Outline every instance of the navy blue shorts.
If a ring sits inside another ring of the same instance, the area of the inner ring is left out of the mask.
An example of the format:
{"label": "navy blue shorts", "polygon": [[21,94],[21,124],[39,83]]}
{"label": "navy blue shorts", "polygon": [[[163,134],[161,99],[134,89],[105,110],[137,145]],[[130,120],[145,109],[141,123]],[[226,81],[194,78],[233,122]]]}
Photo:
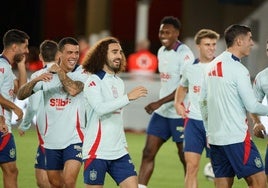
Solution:
{"label": "navy blue shorts", "polygon": [[184,136],[184,119],[180,118],[176,119],[168,118],[158,115],[160,114],[154,113],[153,114],[150,120],[147,130],[147,134],[156,136],[161,138],[165,140],[165,141],[169,139],[171,137],[174,142],[179,142],[177,143],[183,142]]}
{"label": "navy blue shorts", "polygon": [[203,121],[201,120],[190,119],[186,119],[186,124],[184,130],[184,152],[192,152],[197,153],[201,155],[204,149],[206,149],[206,156],[209,157],[210,157],[210,150],[207,146],[206,132],[204,126]]}
{"label": "navy blue shorts", "polygon": [[227,177],[234,177],[235,175],[239,178],[247,177],[254,174],[259,172],[264,171],[264,167],[262,159],[254,143],[250,140],[247,140],[241,143],[222,146],[210,145],[211,153],[211,160],[213,168],[214,173],[216,178]]}
{"label": "navy blue shorts", "polygon": [[134,165],[129,155],[129,154],[126,155],[118,159],[112,160],[94,159],[90,159],[84,160],[84,183],[90,185],[104,185],[105,178],[106,172],[110,175],[117,184],[118,185],[123,181],[129,177],[133,176],[137,176]]}
{"label": "navy blue shorts", "polygon": [[9,133],[4,136],[0,136],[0,163],[4,163],[9,162],[16,161],[16,149],[14,137],[12,133]]}
{"label": "navy blue shorts", "polygon": [[39,145],[37,149],[37,151],[35,161],[35,168],[40,169],[44,169],[44,170],[46,169],[45,158],[45,148],[40,145]]}
{"label": "navy blue shorts", "polygon": [[46,163],[46,169],[49,170],[63,170],[65,162],[68,160],[76,160],[82,163],[82,152],[81,154],[82,148],[82,143],[76,143],[78,144],[73,144],[64,149],[52,150],[54,149],[45,149]]}

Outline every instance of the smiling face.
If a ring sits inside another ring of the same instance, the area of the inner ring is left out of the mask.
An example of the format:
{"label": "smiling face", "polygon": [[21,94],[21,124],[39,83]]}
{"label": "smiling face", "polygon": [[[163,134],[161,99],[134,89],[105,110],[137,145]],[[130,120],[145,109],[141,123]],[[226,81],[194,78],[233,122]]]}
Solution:
{"label": "smiling face", "polygon": [[237,37],[238,45],[240,47],[240,51],[241,57],[244,57],[249,55],[254,44],[252,37],[252,33],[250,32],[249,32],[245,35],[241,35]]}
{"label": "smiling face", "polygon": [[105,65],[104,66],[104,70],[110,74],[119,72],[120,70],[121,65],[122,61],[122,49],[119,43],[111,43],[110,45],[109,43],[107,54],[107,61]]}
{"label": "smiling face", "polygon": [[60,58],[61,62],[60,64],[61,68],[66,72],[69,72],[73,70],[78,61],[79,57],[79,45],[76,45],[66,44],[63,49],[61,53],[60,51]]}
{"label": "smiling face", "polygon": [[160,26],[159,33],[159,37],[160,41],[162,44],[164,46],[169,50],[173,48],[177,41],[179,36],[179,30],[175,28],[172,24],[161,24]]}

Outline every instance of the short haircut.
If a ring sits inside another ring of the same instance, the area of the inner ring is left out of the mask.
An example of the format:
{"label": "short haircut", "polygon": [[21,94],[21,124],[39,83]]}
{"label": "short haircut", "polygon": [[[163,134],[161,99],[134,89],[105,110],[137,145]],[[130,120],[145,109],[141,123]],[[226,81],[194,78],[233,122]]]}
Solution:
{"label": "short haircut", "polygon": [[23,31],[16,29],[10,29],[12,30],[8,30],[4,35],[3,40],[3,44],[4,48],[5,48],[13,44],[21,44],[26,42],[24,41],[30,39],[30,37]]}
{"label": "short haircut", "polygon": [[77,40],[75,38],[71,37],[66,37],[62,39],[61,39],[58,44],[59,51],[63,52],[61,51],[63,51],[66,44],[77,45],[79,46],[79,44]]}
{"label": "short haircut", "polygon": [[196,33],[196,34],[194,38],[195,42],[197,45],[200,44],[201,40],[204,38],[214,39],[218,40],[220,36],[218,33],[212,30],[208,29],[202,29],[200,30]]}
{"label": "short haircut", "polygon": [[45,62],[50,62],[55,61],[55,58],[58,51],[58,45],[55,41],[51,40],[44,40],[40,45],[40,53],[42,57]]}
{"label": "short haircut", "polygon": [[179,19],[175,17],[171,16],[167,16],[163,18],[160,23],[161,25],[164,24],[170,24],[174,26],[177,30],[180,30],[181,28],[181,23]]}
{"label": "short haircut", "polygon": [[251,31],[251,29],[247,26],[243,25],[233,24],[234,25],[230,25],[224,32],[225,41],[227,46],[227,48],[232,46],[233,45],[236,38],[240,35],[247,35],[249,31],[250,33]]}

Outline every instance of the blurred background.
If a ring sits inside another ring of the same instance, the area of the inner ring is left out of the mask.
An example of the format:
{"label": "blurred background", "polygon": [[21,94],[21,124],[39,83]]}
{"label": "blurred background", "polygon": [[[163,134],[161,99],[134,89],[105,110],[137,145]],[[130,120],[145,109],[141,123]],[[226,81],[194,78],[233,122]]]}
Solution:
{"label": "blurred background", "polygon": [[[251,55],[243,60],[250,72],[253,79],[259,71],[266,67],[268,62],[266,54],[266,44],[268,37],[268,0],[204,0],[200,1],[194,0],[22,0],[13,0],[11,1],[2,1],[0,15],[0,34],[1,38],[8,29],[15,28],[23,30],[28,33],[30,37],[30,47],[34,53],[35,50],[44,39],[52,39],[57,41],[66,36],[70,36],[78,38],[83,35],[91,45],[99,39],[105,36],[109,35],[117,37],[121,42],[126,55],[127,56],[135,51],[135,44],[142,39],[148,38],[151,42],[150,51],[156,55],[160,44],[158,37],[159,23],[164,16],[174,16],[179,18],[182,23],[182,27],[180,40],[186,43],[193,51],[197,56],[193,38],[198,29],[206,28],[215,30],[222,36],[225,28],[231,24],[239,23],[249,25],[252,29],[253,37],[255,44]],[[147,86],[153,86],[148,102],[157,98],[159,89],[159,81],[156,75],[148,79],[145,77]],[[132,84],[143,83],[145,81],[140,79],[133,83],[133,79],[127,74],[123,76],[127,83],[132,82],[128,86]],[[225,49],[225,43],[222,37],[218,44],[217,55]],[[142,101],[142,105],[145,106],[147,101]],[[147,119],[137,124],[144,124]],[[2,52],[2,42],[0,42],[0,49]],[[144,115],[146,111],[142,111],[140,115]],[[31,61],[39,61],[33,58]],[[127,111],[126,114],[131,113]],[[38,68],[34,67],[33,70]]]}

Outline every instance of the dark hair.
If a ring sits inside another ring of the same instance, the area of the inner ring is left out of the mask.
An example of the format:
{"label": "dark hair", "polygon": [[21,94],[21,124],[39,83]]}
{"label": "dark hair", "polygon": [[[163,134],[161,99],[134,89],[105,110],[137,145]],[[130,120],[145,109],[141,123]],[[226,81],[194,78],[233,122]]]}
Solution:
{"label": "dark hair", "polygon": [[[103,69],[104,66],[107,62],[107,56],[109,44],[116,43],[120,44],[119,40],[113,37],[107,37],[99,41],[93,46],[90,48],[85,57],[82,63],[84,69],[89,72],[92,73],[96,73]],[[126,63],[126,59],[124,53],[122,53],[122,61],[120,67],[120,72],[125,70]]]}
{"label": "dark hair", "polygon": [[78,41],[74,38],[70,37],[64,37],[66,38],[61,39],[58,44],[58,48],[60,52],[61,51],[62,52],[66,44],[77,45],[79,45]]}
{"label": "dark hair", "polygon": [[214,39],[218,40],[220,35],[216,32],[212,30],[208,29],[202,29],[200,30],[199,30],[196,34],[194,38],[195,42],[197,45],[200,44],[201,40],[204,38]]}
{"label": "dark hair", "polygon": [[167,16],[162,19],[160,24],[162,25],[163,24],[169,24],[173,25],[176,29],[180,30],[181,28],[181,23],[179,19],[175,17],[171,16]]}
{"label": "dark hair", "polygon": [[26,42],[24,41],[30,39],[30,37],[23,31],[16,29],[10,29],[12,30],[8,30],[4,35],[3,40],[3,44],[4,48],[5,48],[15,43],[16,44],[21,44]]}
{"label": "dark hair", "polygon": [[239,25],[235,24],[234,25],[230,25],[224,32],[225,41],[227,46],[227,48],[232,46],[237,36],[242,35],[247,35],[249,31],[250,33],[251,31],[251,29],[247,26],[243,25]]}
{"label": "dark hair", "polygon": [[51,40],[44,40],[40,45],[40,53],[42,57],[45,62],[50,62],[55,61],[55,58],[58,51],[58,45],[55,41]]}

